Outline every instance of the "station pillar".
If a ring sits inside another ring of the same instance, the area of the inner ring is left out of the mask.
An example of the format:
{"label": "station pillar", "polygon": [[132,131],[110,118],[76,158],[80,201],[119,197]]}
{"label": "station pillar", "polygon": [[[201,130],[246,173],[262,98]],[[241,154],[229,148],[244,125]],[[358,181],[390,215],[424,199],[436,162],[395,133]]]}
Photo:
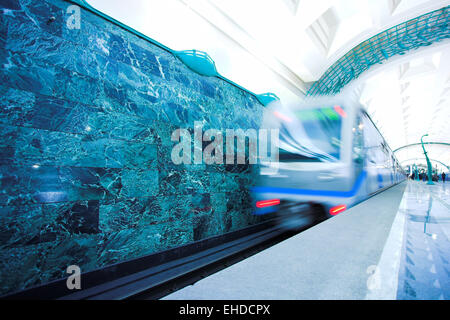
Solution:
{"label": "station pillar", "polygon": [[427,184],[430,185],[434,185],[433,181],[432,180],[432,166],[430,161],[427,155],[427,153],[425,149],[423,141],[423,137],[428,136],[428,134],[426,134],[421,137],[421,142],[425,157],[427,162],[428,180]]}

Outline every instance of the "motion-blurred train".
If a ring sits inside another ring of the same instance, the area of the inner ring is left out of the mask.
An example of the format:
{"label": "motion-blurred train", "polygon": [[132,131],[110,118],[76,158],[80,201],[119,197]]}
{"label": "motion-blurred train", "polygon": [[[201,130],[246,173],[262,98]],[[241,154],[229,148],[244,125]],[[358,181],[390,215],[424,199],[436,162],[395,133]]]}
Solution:
{"label": "motion-blurred train", "polygon": [[367,113],[359,102],[342,96],[333,98],[313,100],[304,105],[286,106],[275,104],[267,109],[263,122],[263,129],[279,129],[278,153],[279,161],[267,163],[261,166],[257,183],[252,190],[255,214],[264,214],[276,211],[281,224],[286,227],[306,225],[318,220],[322,220],[336,215],[379,192],[384,190],[406,179],[406,175],[392,151]]}

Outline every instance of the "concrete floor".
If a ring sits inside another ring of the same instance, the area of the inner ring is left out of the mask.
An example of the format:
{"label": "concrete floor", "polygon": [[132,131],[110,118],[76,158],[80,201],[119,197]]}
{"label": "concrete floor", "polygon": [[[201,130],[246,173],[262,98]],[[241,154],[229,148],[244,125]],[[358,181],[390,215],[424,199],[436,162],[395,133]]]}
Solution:
{"label": "concrete floor", "polygon": [[[423,183],[410,181],[391,188],[346,211],[335,217],[249,258],[165,297],[163,299],[218,299],[222,300],[241,299],[378,299],[415,298],[402,295],[405,290],[403,277],[406,273],[403,260],[413,258],[405,256],[406,240],[420,231],[412,228],[405,229],[411,219],[409,209],[414,206],[419,220],[427,215],[428,205],[424,203],[429,189],[433,198],[432,218],[427,225],[427,234],[418,236],[433,239],[433,234],[437,234],[437,238],[431,241],[448,241],[448,232],[436,228],[442,222],[449,221],[450,215],[448,207],[448,190],[439,185],[430,188]],[[424,205],[417,207],[416,203],[420,198]],[[437,250],[447,250],[444,245]],[[407,283],[411,287],[415,287],[415,283]],[[442,281],[441,288],[448,282]],[[418,283],[419,276],[415,275]],[[428,281],[429,286],[434,285]],[[415,254],[419,254],[418,248]],[[432,295],[437,298],[441,296]]]}

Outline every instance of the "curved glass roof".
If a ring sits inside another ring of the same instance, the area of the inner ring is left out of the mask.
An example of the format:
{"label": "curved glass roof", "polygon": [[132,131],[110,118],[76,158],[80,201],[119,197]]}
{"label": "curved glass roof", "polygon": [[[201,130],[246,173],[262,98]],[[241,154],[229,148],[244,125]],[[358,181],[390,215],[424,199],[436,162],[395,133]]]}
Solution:
{"label": "curved glass roof", "polygon": [[[359,89],[361,93],[361,100],[388,143],[393,150],[410,144],[419,143],[422,136],[428,134],[423,140],[427,142],[439,142],[450,143],[450,106],[449,102],[450,94],[450,44],[447,42],[392,61],[372,72],[368,72],[359,82]],[[430,157],[449,165],[450,165],[450,145],[425,145]],[[421,146],[413,146],[395,152],[400,161],[416,158],[423,158],[423,151]]]}

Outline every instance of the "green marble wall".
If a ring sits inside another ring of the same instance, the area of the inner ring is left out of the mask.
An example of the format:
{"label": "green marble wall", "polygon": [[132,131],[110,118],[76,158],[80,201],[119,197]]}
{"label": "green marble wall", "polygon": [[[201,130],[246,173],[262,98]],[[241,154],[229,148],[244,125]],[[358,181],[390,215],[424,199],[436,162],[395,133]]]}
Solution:
{"label": "green marble wall", "polygon": [[67,266],[75,264],[84,272],[245,227],[261,220],[252,214],[249,189],[254,173],[249,165],[174,165],[169,156],[174,143],[169,138],[175,128],[193,128],[195,121],[203,121],[206,128],[257,128],[261,120],[263,106],[250,94],[218,78],[201,76],[193,72],[169,53],[85,10],[81,9],[81,29],[69,29],[66,23],[68,2],[57,0],[0,0],[0,287],[0,294],[5,294],[64,277]]}

